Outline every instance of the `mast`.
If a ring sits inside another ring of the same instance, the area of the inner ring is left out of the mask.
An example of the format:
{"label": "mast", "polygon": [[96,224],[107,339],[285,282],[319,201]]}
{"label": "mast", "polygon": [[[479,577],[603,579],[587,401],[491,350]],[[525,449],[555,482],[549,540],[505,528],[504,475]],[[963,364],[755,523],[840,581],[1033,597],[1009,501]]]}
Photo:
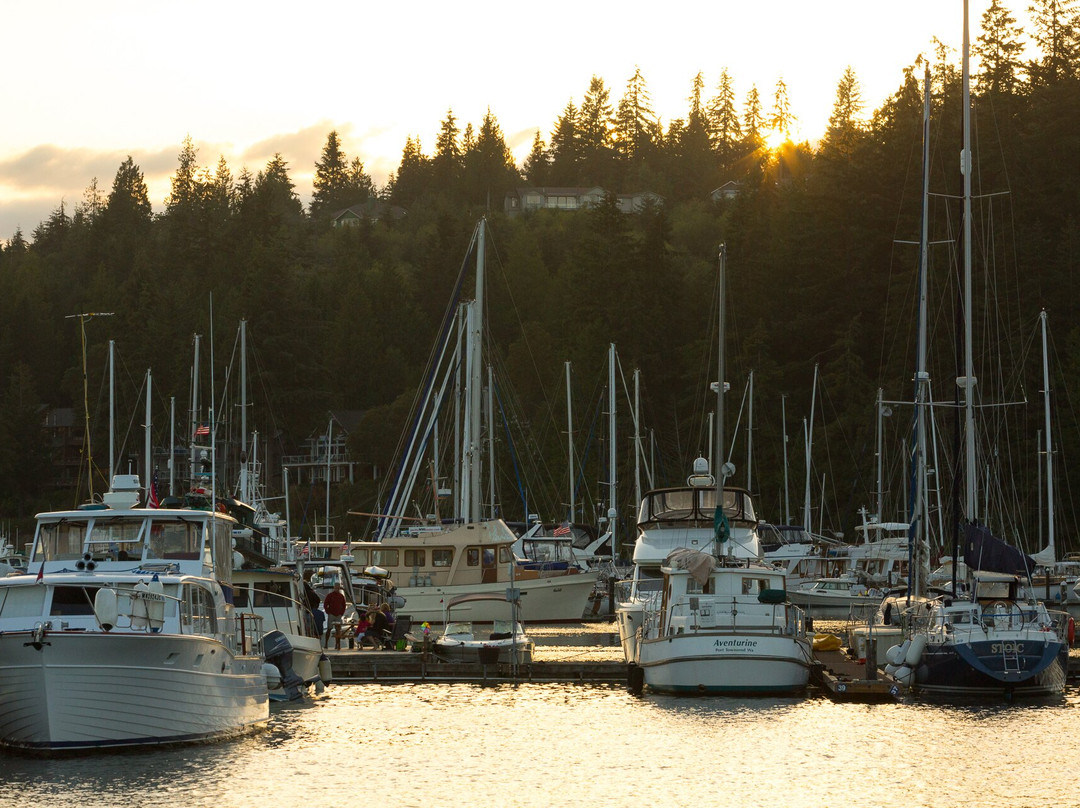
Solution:
{"label": "mast", "polygon": [[196,475],[196,446],[195,441],[198,428],[199,386],[199,364],[201,335],[194,334],[193,361],[191,383],[191,417],[189,449],[189,486],[194,487]]}
{"label": "mast", "polygon": [[813,380],[811,405],[809,421],[804,420],[805,454],[806,473],[804,497],[804,525],[808,531],[812,530],[811,517],[811,482],[812,432],[816,399],[816,392],[818,373],[818,364],[815,362]]}
{"label": "mast", "polygon": [[146,375],[147,384],[145,408],[144,443],[145,459],[145,464],[144,468],[146,477],[143,482],[147,492],[148,498],[151,484],[152,445],[151,434],[152,402],[152,375],[149,368]]}
{"label": "mast", "polygon": [[718,527],[725,527],[723,538],[725,543],[730,534],[726,529],[726,517],[723,509],[724,503],[723,490],[729,466],[724,462],[723,448],[724,444],[724,406],[723,401],[725,373],[725,358],[726,254],[726,244],[721,243],[719,247],[718,344],[716,396],[715,441],[714,445],[716,493],[716,511],[714,519]]}
{"label": "mast", "polygon": [[573,426],[571,388],[571,362],[565,361],[567,413],[568,459],[568,521],[573,523],[575,514],[574,461]]}
{"label": "mast", "polygon": [[642,496],[640,466],[641,454],[640,415],[640,369],[636,368],[633,375],[634,383],[634,435],[635,457],[635,508],[640,504]]}
{"label": "mast", "polygon": [[469,510],[465,517],[466,521],[479,521],[481,517],[481,496],[480,475],[482,459],[480,450],[481,430],[482,349],[484,309],[485,230],[486,220],[482,218],[478,226],[475,295],[472,320],[470,326],[471,350],[470,377],[468,381],[469,405],[469,440],[467,446],[469,466]]}
{"label": "mast", "polygon": [[747,435],[747,461],[746,484],[747,490],[752,491],[752,446],[753,424],[753,401],[754,379],[754,372],[752,369],[749,374],[749,391]]}
{"label": "mast", "polygon": [[930,571],[927,514],[927,436],[926,422],[930,379],[927,369],[928,318],[928,238],[929,171],[930,69],[927,63],[924,78],[922,211],[920,233],[917,366],[915,376],[915,418],[914,460],[912,467],[913,482],[909,512],[909,559],[916,563],[909,563],[916,577],[915,586],[908,589],[919,595],[924,594]]}
{"label": "mast", "polygon": [[786,394],[782,394],[781,398],[782,410],[783,455],[783,476],[784,480],[783,503],[784,525],[791,525],[791,514],[789,502],[788,459],[788,438],[786,430]]}
{"label": "mast", "polygon": [[242,319],[240,325],[241,411],[240,496],[246,502],[251,503],[255,500],[249,489],[249,473],[247,443],[247,379],[246,356],[246,320]]}
{"label": "mast", "polygon": [[115,473],[115,366],[115,340],[109,340],[109,386],[110,390],[109,407],[109,480],[111,486]]}
{"label": "mast", "polygon": [[493,370],[490,363],[487,367],[487,397],[486,406],[488,417],[488,468],[489,478],[488,482],[489,494],[489,518],[494,519],[496,515],[495,469],[494,462],[494,443],[495,419],[493,393]]}
{"label": "mast", "polygon": [[1055,516],[1053,474],[1050,408],[1050,382],[1048,368],[1047,329],[1047,314],[1044,308],[1040,314],[1042,338],[1042,360],[1044,396],[1045,469],[1046,478],[1048,519],[1047,523],[1048,535],[1048,546],[1039,554],[1049,557],[1051,563],[1056,560],[1055,535]]}
{"label": "mast", "polygon": [[608,386],[609,394],[608,398],[609,418],[608,485],[609,490],[608,505],[608,529],[610,533],[613,552],[616,547],[616,528],[617,516],[616,493],[616,420],[615,369],[615,343],[609,343],[609,375]]}
{"label": "mast", "polygon": [[972,192],[971,183],[972,165],[971,142],[971,101],[970,96],[968,0],[964,0],[963,48],[962,65],[963,145],[961,155],[961,168],[963,176],[963,249],[964,317],[964,376],[957,382],[964,392],[965,444],[965,516],[972,521],[978,517],[976,494],[976,459],[974,409],[974,389],[977,382],[974,372],[972,338]]}

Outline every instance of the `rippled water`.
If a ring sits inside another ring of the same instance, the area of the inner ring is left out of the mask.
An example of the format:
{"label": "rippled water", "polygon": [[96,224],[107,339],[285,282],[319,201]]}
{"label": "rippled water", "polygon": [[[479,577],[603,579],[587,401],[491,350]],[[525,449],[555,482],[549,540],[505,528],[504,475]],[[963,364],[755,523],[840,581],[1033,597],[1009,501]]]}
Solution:
{"label": "rippled water", "polygon": [[313,705],[275,708],[265,732],[217,744],[44,760],[0,755],[0,805],[37,806],[318,806],[380,805],[395,808],[450,806],[596,807],[633,803],[661,806],[933,806],[973,805],[981,808],[1077,805],[1075,764],[1080,754],[1080,693],[1038,703],[953,705],[913,703],[873,705],[836,704],[823,697],[771,699],[632,697],[620,688],[567,684],[481,686],[425,683],[418,685],[337,685]]}

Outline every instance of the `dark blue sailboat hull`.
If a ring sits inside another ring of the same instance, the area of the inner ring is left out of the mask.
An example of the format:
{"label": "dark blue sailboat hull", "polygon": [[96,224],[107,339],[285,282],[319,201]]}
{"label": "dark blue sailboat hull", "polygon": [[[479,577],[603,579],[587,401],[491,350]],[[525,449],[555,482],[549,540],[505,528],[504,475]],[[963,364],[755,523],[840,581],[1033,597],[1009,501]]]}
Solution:
{"label": "dark blue sailboat hull", "polygon": [[995,640],[966,643],[928,645],[914,673],[915,688],[922,692],[979,695],[1048,695],[1060,693],[1064,690],[1068,661],[1068,645],[1058,641],[1033,643],[1020,640]]}

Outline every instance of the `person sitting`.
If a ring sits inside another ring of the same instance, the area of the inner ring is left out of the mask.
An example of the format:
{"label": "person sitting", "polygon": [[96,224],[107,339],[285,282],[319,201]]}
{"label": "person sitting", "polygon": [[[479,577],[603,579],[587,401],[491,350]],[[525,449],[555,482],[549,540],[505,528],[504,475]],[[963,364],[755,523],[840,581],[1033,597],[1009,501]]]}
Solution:
{"label": "person sitting", "polygon": [[372,648],[378,647],[373,638],[368,635],[372,625],[369,613],[362,612],[357,623],[355,635],[358,648],[362,649],[370,643]]}
{"label": "person sitting", "polygon": [[389,641],[390,633],[389,623],[387,613],[389,609],[387,605],[385,603],[373,612],[371,633],[375,640],[377,649],[387,645]]}

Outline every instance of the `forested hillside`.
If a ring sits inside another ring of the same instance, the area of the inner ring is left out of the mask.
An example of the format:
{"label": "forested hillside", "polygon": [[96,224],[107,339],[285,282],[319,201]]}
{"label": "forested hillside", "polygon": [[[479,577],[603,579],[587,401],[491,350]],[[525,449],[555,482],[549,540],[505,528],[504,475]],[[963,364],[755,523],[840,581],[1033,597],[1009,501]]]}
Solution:
{"label": "forested hillside", "polygon": [[[153,212],[140,167],[127,159],[106,191],[93,182],[74,210],[62,204],[28,236],[13,233],[0,252],[0,519],[23,520],[36,509],[74,504],[77,493],[49,489],[49,447],[41,429],[43,407],[83,407],[79,313],[112,312],[113,317],[87,320],[87,377],[96,454],[104,456],[107,412],[102,393],[108,340],[115,340],[123,364],[119,396],[128,454],[141,452],[140,376],[153,368],[155,444],[167,445],[170,396],[188,424],[192,334],[213,335],[219,385],[242,317],[258,352],[251,417],[281,452],[325,426],[327,410],[354,409],[366,413],[350,445],[354,458],[386,474],[479,216],[489,218],[489,341],[508,424],[502,432],[499,495],[507,519],[523,518],[522,490],[532,511],[554,520],[566,518],[565,361],[572,362],[576,445],[589,509],[601,498],[607,346],[615,343],[624,374],[641,369],[643,430],[649,430],[657,484],[678,483],[707,443],[708,384],[715,377],[717,245],[728,245],[728,436],[734,435],[735,483],[746,484],[747,418],[739,407],[748,375],[754,371],[752,480],[762,518],[783,522],[783,407],[787,420],[790,509],[801,522],[806,473],[803,440],[817,365],[811,486],[814,527],[850,532],[862,506],[875,511],[876,390],[896,403],[912,397],[922,160],[923,64],[898,75],[898,89],[879,110],[864,109],[854,69],[840,79],[829,129],[817,143],[793,142],[785,86],[738,95],[726,70],[715,89],[694,78],[686,118],[663,123],[652,113],[645,76],[636,73],[619,94],[595,76],[579,104],[569,103],[521,166],[515,165],[494,113],[462,128],[450,110],[430,156],[410,137],[391,181],[379,189],[331,131],[316,165],[312,203],[305,209],[281,157],[253,173],[204,158],[185,140],[164,210]],[[1072,3],[1036,2],[1033,31],[1022,32],[997,1],[985,15],[974,46],[976,350],[982,402],[1027,402],[985,411],[986,474],[1001,496],[990,515],[1037,525],[1043,394],[1036,317],[1046,307],[1051,327],[1059,540],[1077,549],[1068,467],[1080,451],[1075,402],[1080,394],[1080,282],[1080,51]],[[931,56],[930,329],[934,399],[953,401],[959,262],[961,81],[957,55],[941,52]],[[626,215],[610,201],[588,210],[502,213],[507,191],[525,186],[600,186],[613,194],[652,190],[665,201]],[[905,496],[902,462],[911,409],[898,403],[885,421],[885,519],[902,518]],[[366,523],[346,510],[377,511],[380,478],[334,492],[331,515],[339,530],[363,535]],[[620,380],[618,445],[621,518],[632,518],[634,476],[629,409]],[[939,411],[937,474],[946,496],[951,478],[951,410]],[[372,198],[384,203],[354,227],[332,227],[332,214]],[[709,193],[732,180],[738,193],[715,201]],[[1040,54],[1022,62],[1021,43],[1031,40]]]}

